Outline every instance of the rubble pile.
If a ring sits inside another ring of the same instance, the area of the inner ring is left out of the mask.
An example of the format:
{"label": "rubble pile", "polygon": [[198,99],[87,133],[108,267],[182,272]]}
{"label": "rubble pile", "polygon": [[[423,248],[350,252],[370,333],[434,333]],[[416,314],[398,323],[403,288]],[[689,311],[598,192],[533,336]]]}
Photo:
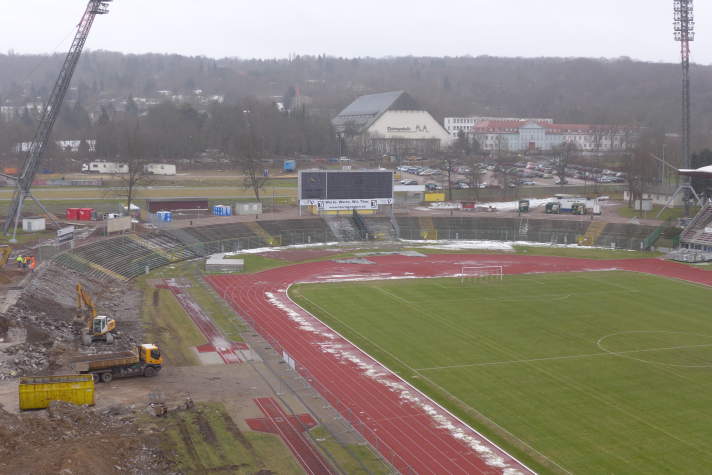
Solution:
{"label": "rubble pile", "polygon": [[[130,350],[142,342],[142,328],[138,318],[142,292],[128,289],[123,284],[88,280],[78,273],[49,263],[34,274],[15,303],[0,316],[0,381],[26,375],[47,374],[59,369],[67,370],[63,356],[70,353],[85,353],[89,354]],[[114,343],[110,345],[98,342],[88,347],[80,345],[80,333],[86,322],[76,319],[76,292],[75,287],[78,282],[93,296],[100,314],[107,315],[117,321]],[[24,333],[22,338],[12,337],[13,330],[21,329]]]}
{"label": "rubble pile", "polygon": [[112,408],[100,411],[84,406],[78,406],[65,402],[53,401],[47,411],[17,415],[10,414],[0,407],[0,473],[16,474],[39,473],[100,473],[104,474],[123,473],[143,474],[148,473],[168,473],[172,472],[158,446],[153,443],[156,435],[141,429],[133,422],[137,412],[131,407]]}
{"label": "rubble pile", "polygon": [[28,343],[21,343],[19,344],[10,346],[2,351],[2,358],[0,358],[0,380],[22,376],[35,374],[46,370],[50,367],[49,358],[49,349],[41,345],[35,345]]}

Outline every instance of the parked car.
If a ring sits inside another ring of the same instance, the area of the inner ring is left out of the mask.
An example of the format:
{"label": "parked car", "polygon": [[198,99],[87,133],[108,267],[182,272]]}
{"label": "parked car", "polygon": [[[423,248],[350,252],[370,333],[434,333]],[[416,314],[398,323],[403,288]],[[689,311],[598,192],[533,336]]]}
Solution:
{"label": "parked car", "polygon": [[462,182],[457,182],[454,187],[457,189],[468,189],[470,188],[469,184]]}
{"label": "parked car", "polygon": [[416,180],[412,179],[405,179],[400,181],[400,184],[405,185],[417,185],[418,183]]}
{"label": "parked car", "polygon": [[438,184],[434,183],[426,183],[425,186],[426,190],[429,191],[433,191],[442,190],[442,186]]}

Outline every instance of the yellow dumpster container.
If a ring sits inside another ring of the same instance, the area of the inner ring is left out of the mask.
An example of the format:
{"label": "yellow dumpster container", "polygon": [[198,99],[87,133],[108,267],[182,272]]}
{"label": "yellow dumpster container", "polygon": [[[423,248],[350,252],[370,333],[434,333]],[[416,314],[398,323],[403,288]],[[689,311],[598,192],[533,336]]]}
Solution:
{"label": "yellow dumpster container", "polygon": [[94,405],[94,382],[91,374],[71,374],[73,375],[29,377],[21,377],[19,385],[19,405],[22,410],[47,408],[52,400],[64,401],[78,405]]}

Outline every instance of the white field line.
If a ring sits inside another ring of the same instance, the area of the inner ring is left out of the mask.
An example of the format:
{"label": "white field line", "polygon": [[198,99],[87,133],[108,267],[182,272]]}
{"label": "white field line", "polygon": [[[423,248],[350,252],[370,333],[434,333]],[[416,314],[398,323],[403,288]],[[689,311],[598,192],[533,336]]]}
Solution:
{"label": "white field line", "polygon": [[[669,347],[652,348],[646,349],[621,351],[617,352],[609,351],[605,351],[594,353],[575,355],[568,355],[552,357],[547,357],[528,359],[512,360],[454,365],[422,368],[416,368],[416,371],[428,371],[471,367],[484,366],[491,366],[522,363],[527,363],[543,361],[551,361],[584,358],[602,356],[614,356],[650,352],[699,348],[712,347],[712,344],[702,344],[700,345],[692,345]],[[648,360],[644,362],[650,363]]]}

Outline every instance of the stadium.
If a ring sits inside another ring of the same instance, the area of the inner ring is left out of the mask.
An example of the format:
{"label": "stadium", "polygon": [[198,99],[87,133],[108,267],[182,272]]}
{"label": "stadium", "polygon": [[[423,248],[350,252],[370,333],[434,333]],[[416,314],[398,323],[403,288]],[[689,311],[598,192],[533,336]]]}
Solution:
{"label": "stadium", "polygon": [[[433,473],[685,472],[694,470],[708,457],[703,446],[710,434],[701,415],[708,411],[704,376],[712,365],[712,326],[707,319],[712,274],[702,268],[662,259],[652,254],[610,248],[640,248],[652,229],[640,225],[608,223],[598,229],[594,247],[570,246],[594,224],[584,220],[530,219],[522,231],[520,218],[395,214],[389,211],[393,190],[391,172],[304,171],[299,181],[300,216],[259,220],[242,216],[181,220],[111,237],[91,237],[72,246],[57,245],[45,264],[100,285],[147,284],[147,290],[180,303],[168,320],[146,320],[147,333],[178,366],[189,366],[196,353],[199,365],[255,365],[270,359],[266,351],[319,400],[382,465],[376,472]],[[283,437],[304,471],[315,473],[349,472],[344,461],[309,431]],[[211,311],[213,305],[188,294],[188,278],[194,287],[201,280],[213,296],[231,307],[230,322]],[[214,254],[240,262],[242,270],[207,271],[202,264]],[[706,207],[690,225],[705,232],[709,211]],[[200,329],[198,341],[184,336],[183,324]],[[329,424],[315,415],[308,427]],[[368,457],[350,454],[352,464]]]}

